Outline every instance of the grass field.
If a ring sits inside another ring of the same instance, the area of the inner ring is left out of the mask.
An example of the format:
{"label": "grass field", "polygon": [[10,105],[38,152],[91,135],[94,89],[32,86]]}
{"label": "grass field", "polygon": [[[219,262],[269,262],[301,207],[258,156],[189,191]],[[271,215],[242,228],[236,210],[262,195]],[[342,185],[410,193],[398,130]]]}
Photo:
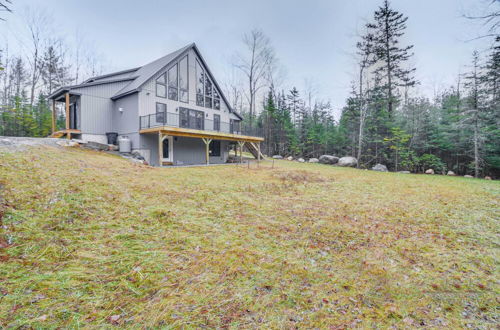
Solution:
{"label": "grass field", "polygon": [[267,161],[258,168],[235,165],[191,168],[153,168],[135,165],[114,156],[85,150],[38,147],[22,153],[0,154],[0,220],[0,327],[170,327],[317,328],[376,327],[458,327],[496,328],[499,321],[499,222],[500,186],[498,182],[454,177],[394,174],[341,168],[324,165],[276,161],[274,170]]}

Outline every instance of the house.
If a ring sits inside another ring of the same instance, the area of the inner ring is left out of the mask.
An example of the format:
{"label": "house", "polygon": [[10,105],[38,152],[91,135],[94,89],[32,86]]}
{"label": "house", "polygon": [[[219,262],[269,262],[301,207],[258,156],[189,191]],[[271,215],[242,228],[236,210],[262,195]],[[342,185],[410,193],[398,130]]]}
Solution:
{"label": "house", "polygon": [[[53,124],[53,136],[65,136],[103,143],[107,143],[107,133],[117,132],[119,137],[129,137],[133,150],[137,150],[151,165],[159,166],[168,165],[223,163],[227,161],[230,148],[242,150],[244,144],[257,159],[261,157],[260,144],[263,140],[258,134],[246,132],[241,124],[242,117],[231,108],[222,91],[194,43],[140,67],[91,78],[78,85],[62,87],[48,97],[52,100]],[[64,130],[55,132],[55,115],[57,102],[63,102],[66,114],[66,126]]]}

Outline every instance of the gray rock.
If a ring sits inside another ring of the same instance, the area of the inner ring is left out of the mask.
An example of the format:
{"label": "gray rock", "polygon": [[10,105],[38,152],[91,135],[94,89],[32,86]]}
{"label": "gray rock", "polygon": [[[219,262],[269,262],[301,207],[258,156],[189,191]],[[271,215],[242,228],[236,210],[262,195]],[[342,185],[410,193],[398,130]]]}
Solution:
{"label": "gray rock", "polygon": [[303,163],[306,161],[302,158],[298,158],[297,161]]}
{"label": "gray rock", "polygon": [[92,141],[89,141],[86,145],[85,143],[85,147],[88,148],[96,150],[101,150],[105,151],[109,150],[109,146],[106,144],[104,144]]}
{"label": "gray rock", "polygon": [[493,179],[489,176],[485,176],[485,178],[483,179],[487,180],[491,180]]}
{"label": "gray rock", "polygon": [[450,176],[455,176],[456,174],[452,171],[451,170],[447,172],[447,175]]}
{"label": "gray rock", "polygon": [[464,178],[473,178],[473,176],[469,175],[464,175]]}
{"label": "gray rock", "polygon": [[425,174],[435,174],[433,169],[427,169],[425,172]]}
{"label": "gray rock", "polygon": [[293,161],[293,157],[292,156],[288,156],[290,157],[287,157],[288,162],[289,161]]}
{"label": "gray rock", "polygon": [[398,173],[403,174],[411,174],[411,172],[409,171],[398,171]]}
{"label": "gray rock", "polygon": [[88,142],[86,141],[81,139],[77,139],[73,138],[70,140],[80,144],[85,144]]}
{"label": "gray rock", "polygon": [[311,163],[317,163],[320,161],[316,158],[310,158],[308,162]]}
{"label": "gray rock", "polygon": [[56,144],[60,146],[67,147],[75,147],[79,146],[79,143],[75,142],[70,140],[71,141],[65,140],[60,140],[62,141],[57,141]]}
{"label": "gray rock", "polygon": [[282,159],[284,158],[280,155],[273,155],[272,158],[275,159]]}
{"label": "gray rock", "polygon": [[0,139],[0,145],[12,145],[13,143],[10,139],[4,138],[5,139]]}
{"label": "gray rock", "polygon": [[338,166],[347,167],[355,167],[357,164],[357,159],[353,157],[347,156],[348,157],[344,157],[340,158],[337,164]]}
{"label": "gray rock", "polygon": [[371,170],[383,172],[388,172],[388,170],[386,166],[382,164],[377,164],[371,168],[373,169]]}
{"label": "gray rock", "polygon": [[339,157],[338,157],[331,155],[321,155],[319,158],[319,162],[323,164],[331,164],[331,165],[335,164],[339,161]]}

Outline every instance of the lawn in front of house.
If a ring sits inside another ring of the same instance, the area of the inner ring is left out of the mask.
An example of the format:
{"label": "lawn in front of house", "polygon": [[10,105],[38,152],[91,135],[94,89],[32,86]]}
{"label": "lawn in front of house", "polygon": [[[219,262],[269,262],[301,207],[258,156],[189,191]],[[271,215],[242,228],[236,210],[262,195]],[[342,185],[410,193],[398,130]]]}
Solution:
{"label": "lawn in front of house", "polygon": [[455,328],[470,325],[481,328],[494,328],[498,322],[498,254],[500,186],[499,182],[453,177],[386,173],[284,161],[264,162],[258,165],[175,168],[154,168],[132,164],[118,157],[88,150],[36,147],[23,153],[0,153],[1,212],[0,247],[0,327],[152,326],[195,327],[252,327],[272,328],[426,326]]}

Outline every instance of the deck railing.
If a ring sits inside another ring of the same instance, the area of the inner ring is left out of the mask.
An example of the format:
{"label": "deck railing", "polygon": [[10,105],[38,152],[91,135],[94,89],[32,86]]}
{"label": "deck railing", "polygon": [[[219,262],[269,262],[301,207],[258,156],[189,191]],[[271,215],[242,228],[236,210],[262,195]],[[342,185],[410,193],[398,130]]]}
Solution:
{"label": "deck railing", "polygon": [[237,122],[232,124],[227,122],[217,121],[210,119],[198,117],[188,117],[181,120],[180,115],[177,113],[165,112],[167,113],[159,113],[142,116],[140,116],[140,130],[144,129],[165,126],[211,131],[258,137],[263,137],[262,129],[258,127],[247,127],[240,122]]}

